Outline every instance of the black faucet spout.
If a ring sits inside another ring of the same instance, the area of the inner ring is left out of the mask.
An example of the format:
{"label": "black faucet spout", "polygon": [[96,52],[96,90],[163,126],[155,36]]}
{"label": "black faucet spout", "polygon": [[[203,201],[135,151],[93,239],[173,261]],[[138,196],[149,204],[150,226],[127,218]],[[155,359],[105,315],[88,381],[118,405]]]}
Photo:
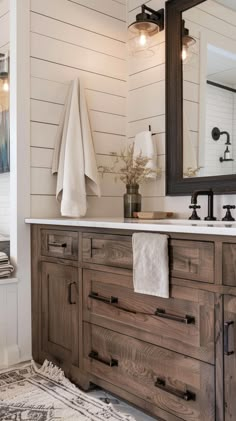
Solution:
{"label": "black faucet spout", "polygon": [[217,219],[214,216],[214,194],[211,188],[208,190],[197,190],[192,193],[191,199],[191,203],[195,205],[197,204],[197,200],[198,196],[203,195],[209,196],[208,197],[208,216],[204,218],[207,221],[213,221]]}

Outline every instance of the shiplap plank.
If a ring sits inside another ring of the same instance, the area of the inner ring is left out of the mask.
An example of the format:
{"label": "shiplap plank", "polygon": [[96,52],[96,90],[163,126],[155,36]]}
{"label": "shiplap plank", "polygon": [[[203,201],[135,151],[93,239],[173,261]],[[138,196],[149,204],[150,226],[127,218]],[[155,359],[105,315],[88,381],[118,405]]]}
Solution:
{"label": "shiplap plank", "polygon": [[126,78],[126,61],[106,55],[90,50],[73,45],[62,43],[64,42],[33,33],[31,33],[31,56],[40,59],[56,63],[74,67],[123,80]]}
{"label": "shiplap plank", "polygon": [[8,42],[9,44],[10,32],[9,14],[9,13],[8,13],[1,17],[0,18],[0,47],[5,46]]}
{"label": "shiplap plank", "polygon": [[57,130],[57,126],[49,124],[46,124],[38,122],[31,122],[31,146],[37,147],[52,148],[54,147],[56,134]]}
{"label": "shiplap plank", "polygon": [[90,0],[88,5],[88,0],[71,0],[74,2],[80,5],[89,7],[90,8],[102,13],[120,20],[125,21],[126,19],[126,10],[125,3],[121,3],[109,0]]}
{"label": "shiplap plank", "polygon": [[90,114],[90,118],[91,124],[93,131],[102,132],[106,133],[122,135],[126,135],[126,118],[121,116],[113,115],[105,113],[101,113],[96,111],[91,111]]}
{"label": "shiplap plank", "polygon": [[130,92],[129,97],[128,105],[129,111],[129,120],[132,121],[139,120],[143,118],[147,118],[155,114],[159,115],[165,112],[165,84],[163,81],[150,85],[146,86],[140,89],[136,90]]}
{"label": "shiplap plank", "polygon": [[9,0],[1,0],[0,3],[0,18],[4,15],[9,11]]}
{"label": "shiplap plank", "polygon": [[53,149],[45,149],[41,148],[31,147],[31,167],[44,168],[49,168],[49,170],[52,166],[53,153]]}
{"label": "shiplap plank", "polygon": [[126,23],[97,12],[93,10],[66,0],[31,0],[31,10],[46,16],[48,16],[66,23],[89,30],[93,32],[107,36],[111,38],[125,42],[126,38]]}
{"label": "shiplap plank", "polygon": [[55,217],[60,216],[60,208],[59,204],[56,200],[56,199],[55,195],[51,196],[43,195],[31,195],[31,216],[34,217],[43,217],[41,218],[47,217],[51,218]]}
{"label": "shiplap plank", "polygon": [[[65,102],[68,91],[68,85],[64,85],[49,81],[41,80],[33,78],[31,80],[31,97],[42,101],[46,101],[63,105]],[[88,107],[90,109],[107,112],[111,112],[120,115],[126,115],[126,99],[121,97],[86,89],[86,95]]]}
{"label": "shiplap plank", "polygon": [[90,32],[85,29],[78,28],[69,24],[51,19],[33,12],[31,12],[31,31],[40,34],[53,38],[85,48],[91,49],[106,54],[123,59],[125,59],[126,55],[126,49],[125,44],[120,42],[98,34]]}
{"label": "shiplap plank", "polygon": [[[211,8],[212,12],[211,13],[207,13],[199,8],[195,7],[184,12],[184,17],[198,25],[211,31],[216,32],[221,35],[231,39],[236,40],[236,28],[235,23],[229,23],[222,19],[222,14],[218,16],[214,16],[214,7]],[[232,11],[232,15],[236,15],[236,13]]]}
{"label": "shiplap plank", "polygon": [[[107,133],[125,135],[125,117],[113,114],[96,111],[91,110],[89,114],[92,128],[95,131],[103,132]],[[54,104],[35,100],[31,100],[31,121],[58,125],[60,120],[61,113],[63,109],[63,105]]]}
{"label": "shiplap plank", "polygon": [[42,168],[31,168],[31,194],[52,195],[56,193],[56,184],[57,178],[54,174],[53,176],[50,169]]}
{"label": "shiplap plank", "polygon": [[145,56],[145,53],[143,54],[131,56],[129,59],[128,67],[129,75],[137,74],[138,72],[142,72],[158,65],[164,64],[165,62],[165,43],[163,42],[160,44],[156,45],[152,48],[153,52],[153,54],[149,56]]}
{"label": "shiplap plank", "polygon": [[103,92],[109,93],[126,97],[127,84],[126,81],[118,80],[101,75],[96,74],[57,64],[45,61],[39,59],[31,58],[31,76],[41,79],[49,80],[60,83],[68,84],[69,82],[77,77],[81,77],[86,88],[97,90]]}
{"label": "shiplap plank", "polygon": [[[51,170],[44,168],[31,168],[31,176],[32,180],[31,187],[31,193],[37,195],[55,195],[56,189],[56,176],[51,174]],[[119,179],[119,175],[108,173],[103,174],[99,173],[100,179],[101,193],[103,197],[118,197],[122,198],[125,191],[125,186],[123,182]],[[147,180],[141,188],[141,192],[145,197],[162,196],[164,192],[163,174],[158,179],[154,180]],[[88,196],[95,196],[93,192],[88,188],[87,193]]]}
{"label": "shiplap plank", "polygon": [[220,4],[215,1],[209,0],[205,2],[202,2],[204,3],[198,5],[197,8],[206,13],[213,16],[217,17],[234,26],[235,26],[236,13],[235,12],[232,8],[225,6],[224,8],[223,4]]}
{"label": "shiplap plank", "polygon": [[31,120],[34,121],[46,123],[51,124],[59,124],[61,113],[63,109],[63,106],[61,105],[44,102],[43,101],[31,100]]}
{"label": "shiplap plank", "polygon": [[138,89],[144,86],[150,85],[157,82],[164,80],[165,80],[165,66],[166,65],[162,64],[161,65],[153,67],[143,72],[140,72],[129,77],[129,90]]}
{"label": "shiplap plank", "polygon": [[94,147],[97,154],[109,155],[113,153],[117,153],[121,150],[126,148],[128,143],[127,144],[127,140],[126,136],[110,135],[112,134],[94,132],[93,135]]}
{"label": "shiplap plank", "polygon": [[189,129],[193,131],[198,131],[199,127],[199,104],[184,100],[183,103],[183,108],[185,117],[187,120]]}
{"label": "shiplap plank", "polygon": [[199,90],[200,88],[198,84],[191,83],[187,81],[184,81],[183,84],[183,98],[194,102],[199,102]]}
{"label": "shiplap plank", "polygon": [[52,102],[60,104],[64,104],[65,102],[69,87],[69,84],[64,84],[46,80],[37,78],[31,77],[31,97],[32,99],[36,99],[44,101]]}

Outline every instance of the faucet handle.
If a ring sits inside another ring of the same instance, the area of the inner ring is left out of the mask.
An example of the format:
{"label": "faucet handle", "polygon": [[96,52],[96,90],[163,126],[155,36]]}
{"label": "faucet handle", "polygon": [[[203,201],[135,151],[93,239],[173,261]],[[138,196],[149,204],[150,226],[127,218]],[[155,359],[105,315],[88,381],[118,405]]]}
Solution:
{"label": "faucet handle", "polygon": [[232,217],[231,212],[230,210],[233,209],[235,209],[236,207],[235,205],[225,205],[224,204],[223,209],[226,209],[226,213],[224,217],[223,216],[222,221],[235,221],[235,218]]}
{"label": "faucet handle", "polygon": [[201,207],[202,206],[195,204],[193,204],[189,206],[189,209],[193,209],[192,215],[189,218],[189,220],[198,220],[202,219],[198,216],[196,209],[200,209]]}

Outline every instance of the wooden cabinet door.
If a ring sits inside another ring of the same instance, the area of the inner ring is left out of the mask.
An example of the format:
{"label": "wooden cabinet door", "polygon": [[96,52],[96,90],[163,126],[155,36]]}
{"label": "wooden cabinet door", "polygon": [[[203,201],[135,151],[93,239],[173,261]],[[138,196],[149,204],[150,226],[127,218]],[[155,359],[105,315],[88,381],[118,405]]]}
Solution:
{"label": "wooden cabinet door", "polygon": [[225,375],[224,380],[225,407],[225,421],[232,421],[236,419],[236,356],[236,296],[225,295],[224,298],[224,371]]}
{"label": "wooden cabinet door", "polygon": [[78,332],[79,328],[78,311],[78,282],[77,269],[72,267],[51,263],[42,262],[41,293],[41,318],[40,353],[40,360],[42,361],[46,358],[51,361],[55,362],[67,372],[72,365],[78,366]]}

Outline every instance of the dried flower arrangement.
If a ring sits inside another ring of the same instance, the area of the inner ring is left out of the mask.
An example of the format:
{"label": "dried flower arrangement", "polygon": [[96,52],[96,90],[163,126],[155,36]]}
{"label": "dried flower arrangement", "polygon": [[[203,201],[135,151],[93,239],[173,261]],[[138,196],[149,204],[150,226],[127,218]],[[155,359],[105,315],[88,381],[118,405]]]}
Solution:
{"label": "dried flower arrangement", "polygon": [[[150,175],[160,176],[161,172],[161,168],[155,171],[147,167],[146,167],[151,158],[143,156],[141,152],[135,157],[134,150],[134,143],[133,143],[126,148],[128,149],[121,150],[120,154],[116,153],[112,155],[116,157],[113,167],[108,167],[100,166],[99,170],[102,174],[107,173],[116,173],[115,178],[116,182],[118,178],[127,185],[139,185],[145,181]],[[117,164],[124,164],[117,172]]]}

